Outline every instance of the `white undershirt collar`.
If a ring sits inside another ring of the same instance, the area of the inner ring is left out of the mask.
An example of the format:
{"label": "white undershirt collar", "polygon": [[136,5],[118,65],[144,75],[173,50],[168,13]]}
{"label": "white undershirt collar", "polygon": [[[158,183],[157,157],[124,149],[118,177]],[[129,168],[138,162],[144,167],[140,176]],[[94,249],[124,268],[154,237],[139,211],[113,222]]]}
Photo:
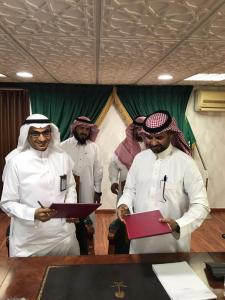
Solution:
{"label": "white undershirt collar", "polygon": [[45,151],[40,151],[35,149],[30,146],[29,149],[31,151],[37,156],[41,158],[47,158],[49,155],[49,151],[48,147]]}
{"label": "white undershirt collar", "polygon": [[170,142],[170,144],[164,151],[157,154],[156,155],[156,159],[163,159],[170,155],[171,155],[173,148],[172,144]]}

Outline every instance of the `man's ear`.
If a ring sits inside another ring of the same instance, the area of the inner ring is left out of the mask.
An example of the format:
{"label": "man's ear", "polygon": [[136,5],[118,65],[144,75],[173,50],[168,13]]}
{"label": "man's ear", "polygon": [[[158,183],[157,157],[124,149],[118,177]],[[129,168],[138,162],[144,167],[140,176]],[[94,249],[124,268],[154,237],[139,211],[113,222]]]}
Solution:
{"label": "man's ear", "polygon": [[172,131],[169,131],[168,133],[171,141],[172,137],[173,139],[174,133]]}

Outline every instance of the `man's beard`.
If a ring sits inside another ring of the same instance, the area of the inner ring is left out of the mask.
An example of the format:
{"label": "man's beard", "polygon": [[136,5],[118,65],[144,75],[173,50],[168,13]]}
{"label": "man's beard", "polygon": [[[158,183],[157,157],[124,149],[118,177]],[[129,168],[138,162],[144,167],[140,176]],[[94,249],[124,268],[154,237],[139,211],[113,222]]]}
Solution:
{"label": "man's beard", "polygon": [[147,148],[152,150],[155,154],[158,154],[164,151],[168,148],[169,144],[163,145],[159,144],[161,145],[151,146],[147,144],[146,146]]}
{"label": "man's beard", "polygon": [[89,138],[89,136],[87,136],[79,135],[75,130],[74,135],[74,136],[77,140],[79,145],[80,144],[82,145],[86,144],[86,142]]}

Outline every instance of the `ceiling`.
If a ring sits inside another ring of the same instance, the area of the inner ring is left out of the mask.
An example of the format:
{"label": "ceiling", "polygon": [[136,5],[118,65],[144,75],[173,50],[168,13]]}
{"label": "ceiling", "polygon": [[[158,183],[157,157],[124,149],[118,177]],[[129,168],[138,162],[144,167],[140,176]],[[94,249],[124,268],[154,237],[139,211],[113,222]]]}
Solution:
{"label": "ceiling", "polygon": [[[180,85],[197,83],[184,81],[185,78],[198,73],[225,73],[225,0],[81,0],[0,0],[0,72],[8,76],[4,78],[0,78],[0,82],[17,82],[26,81],[33,82],[66,83],[101,84],[135,84],[139,85],[176,84]],[[15,74],[19,71],[27,71],[33,73],[34,77],[28,80],[21,80]],[[173,80],[163,82],[158,80],[156,76],[166,73],[173,75]],[[208,85],[225,85],[225,81],[218,82],[207,82]],[[197,82],[199,86],[207,83],[206,82]]]}

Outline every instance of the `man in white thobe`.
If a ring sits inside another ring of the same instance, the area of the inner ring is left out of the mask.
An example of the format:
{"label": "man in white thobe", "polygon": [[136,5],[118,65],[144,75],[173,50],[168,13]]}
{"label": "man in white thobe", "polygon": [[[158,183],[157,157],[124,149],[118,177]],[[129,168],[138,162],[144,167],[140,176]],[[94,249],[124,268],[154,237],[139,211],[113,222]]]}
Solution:
{"label": "man in white thobe", "polygon": [[148,149],[136,155],[128,174],[123,194],[118,203],[118,215],[123,222],[124,215],[128,213],[137,213],[159,209],[164,217],[158,221],[169,224],[172,230],[172,234],[163,235],[139,239],[131,240],[130,253],[185,252],[190,251],[191,233],[202,224],[209,212],[209,207],[206,192],[201,175],[194,161],[190,156],[190,149],[184,138],[182,132],[177,128],[175,120],[170,115],[167,111],[157,111],[146,118],[143,125],[143,136]]}
{"label": "man in white thobe", "polygon": [[[68,153],[74,162],[73,171],[75,178],[78,178],[79,183],[78,200],[81,203],[99,203],[101,199],[101,185],[103,174],[103,170],[99,147],[95,142],[99,130],[96,125],[92,123],[90,119],[84,116],[77,117],[71,126],[71,137],[61,143],[61,147]],[[90,219],[86,220],[80,219],[80,222],[76,226],[76,233],[80,248],[80,254],[84,255],[88,255],[88,230],[92,230],[90,224],[94,219],[94,214],[92,214]]]}
{"label": "man in white thobe", "polygon": [[1,203],[1,208],[11,217],[9,241],[9,253],[11,257],[22,257],[52,255],[79,255],[79,250],[78,243],[74,236],[74,225],[69,223],[73,220],[53,218],[55,212],[48,208],[52,203],[76,203],[76,198],[75,183],[72,172],[72,162],[68,155],[60,148],[60,138],[58,128],[44,116],[39,114],[34,114],[27,118],[20,130],[20,135],[17,149],[11,152],[6,159],[6,164],[4,174],[4,182]]}
{"label": "man in white thobe", "polygon": [[128,171],[131,165],[136,154],[145,148],[142,138],[139,133],[142,128],[142,125],[144,121],[145,117],[141,116],[137,116],[133,121],[126,129],[126,137],[118,146],[115,150],[112,158],[110,162],[108,170],[109,172],[109,177],[111,184],[111,189],[112,193],[118,195],[118,199],[121,195],[126,179]]}
{"label": "man in white thobe", "polygon": [[[143,116],[137,116],[133,121],[126,129],[126,138],[119,144],[115,150],[108,169],[109,173],[109,177],[111,184],[111,189],[112,193],[116,194],[118,200],[122,194],[126,179],[128,171],[131,165],[136,154],[145,149],[143,139],[140,134],[145,117]],[[108,239],[114,241],[114,254],[124,254],[129,253],[129,246],[130,244],[127,238],[126,229],[123,222],[121,222],[118,218],[110,224],[109,229]]]}

